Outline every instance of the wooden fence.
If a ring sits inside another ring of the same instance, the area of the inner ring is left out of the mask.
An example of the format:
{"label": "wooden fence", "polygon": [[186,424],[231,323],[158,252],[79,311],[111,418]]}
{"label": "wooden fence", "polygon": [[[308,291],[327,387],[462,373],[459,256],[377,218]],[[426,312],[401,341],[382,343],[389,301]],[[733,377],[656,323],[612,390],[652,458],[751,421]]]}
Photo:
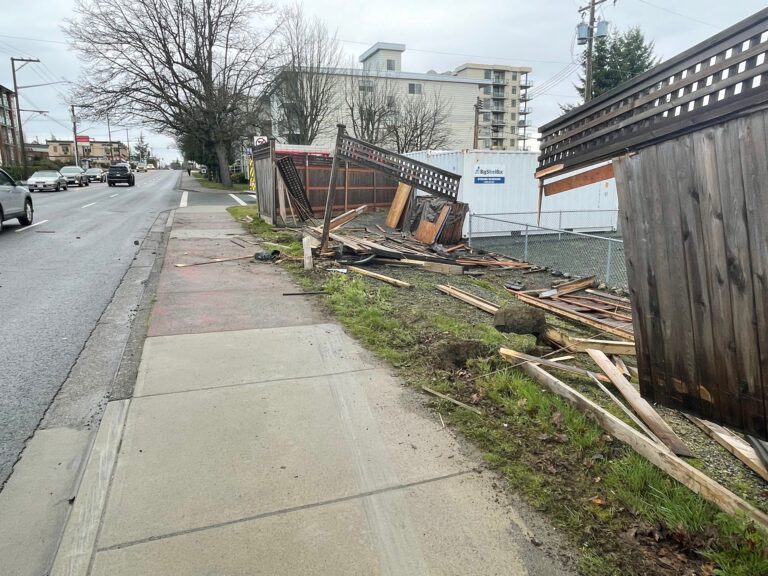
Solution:
{"label": "wooden fence", "polygon": [[634,320],[641,391],[649,400],[691,411],[766,438],[766,406],[768,386],[768,134],[768,112],[762,111],[669,140],[614,160]]}

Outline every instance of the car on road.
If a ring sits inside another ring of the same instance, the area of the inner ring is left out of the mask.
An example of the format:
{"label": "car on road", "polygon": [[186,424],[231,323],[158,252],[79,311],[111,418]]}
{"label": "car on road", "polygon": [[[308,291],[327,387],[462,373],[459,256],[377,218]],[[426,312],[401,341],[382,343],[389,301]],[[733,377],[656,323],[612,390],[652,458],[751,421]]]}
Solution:
{"label": "car on road", "polygon": [[34,212],[32,199],[29,191],[20,181],[16,181],[6,172],[0,169],[0,231],[2,231],[4,221],[16,218],[22,226],[28,226],[32,224]]}
{"label": "car on road", "polygon": [[55,170],[41,170],[33,173],[27,180],[27,187],[30,192],[37,191],[52,191],[67,190],[68,186],[67,179],[59,172]]}
{"label": "car on road", "polygon": [[107,176],[107,180],[108,186],[114,186],[119,183],[124,183],[130,186],[134,186],[135,182],[135,176],[131,171],[130,167],[126,164],[118,164],[110,167]]}
{"label": "car on road", "polygon": [[89,182],[106,182],[106,173],[103,169],[99,168],[90,168],[84,172]]}
{"label": "car on road", "polygon": [[89,182],[84,169],[78,166],[66,166],[60,169],[60,172],[67,180],[68,185],[88,186]]}
{"label": "car on road", "polygon": [[147,165],[143,163],[139,163],[138,165],[137,163],[136,171],[139,172],[147,172]]}

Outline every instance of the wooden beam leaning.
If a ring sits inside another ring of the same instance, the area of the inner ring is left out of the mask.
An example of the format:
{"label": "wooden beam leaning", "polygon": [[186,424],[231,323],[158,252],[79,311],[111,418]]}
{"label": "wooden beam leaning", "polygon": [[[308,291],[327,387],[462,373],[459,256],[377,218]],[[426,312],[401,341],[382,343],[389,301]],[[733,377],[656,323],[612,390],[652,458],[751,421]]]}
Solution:
{"label": "wooden beam leaning", "polygon": [[326,202],[320,249],[321,253],[327,243],[330,231],[330,225],[333,208],[333,203],[336,192],[336,187],[341,151],[341,141],[345,132],[345,126],[342,124],[337,124],[337,136],[330,177]]}
{"label": "wooden beam leaning", "polygon": [[693,453],[645,399],[640,394],[603,352],[596,350],[588,349],[587,352],[590,356],[615,386],[637,414],[662,442],[676,454],[680,456],[693,457]]}
{"label": "wooden beam leaning", "polygon": [[708,501],[730,514],[744,513],[750,518],[764,531],[768,532],[768,515],[753,506],[677,456],[663,446],[659,445],[558,379],[533,364],[526,362],[521,367],[526,373],[551,392],[564,398],[577,409],[593,418],[613,437],[625,443],[660,469]]}
{"label": "wooden beam leaning", "polygon": [[403,281],[370,271],[366,269],[353,266],[348,266],[349,270],[381,281],[398,287],[409,288],[411,287],[411,284]]}
{"label": "wooden beam leaning", "polygon": [[607,354],[626,355],[636,355],[635,343],[630,341],[621,341],[603,340],[573,337],[558,331],[552,328],[548,328],[543,335],[545,339],[560,347],[569,351],[586,353],[588,348],[599,350]]}
{"label": "wooden beam leaning", "polygon": [[610,179],[614,177],[613,167],[612,162],[608,164],[591,169],[587,171],[564,178],[544,185],[544,196],[549,196],[568,191],[580,187]]}
{"label": "wooden beam leaning", "polygon": [[602,373],[594,373],[588,370],[539,357],[533,356],[510,349],[504,348],[500,348],[499,353],[505,360],[514,364],[516,360],[526,362],[530,362],[551,368],[578,375],[587,378],[594,377],[603,382],[610,383],[610,379]]}

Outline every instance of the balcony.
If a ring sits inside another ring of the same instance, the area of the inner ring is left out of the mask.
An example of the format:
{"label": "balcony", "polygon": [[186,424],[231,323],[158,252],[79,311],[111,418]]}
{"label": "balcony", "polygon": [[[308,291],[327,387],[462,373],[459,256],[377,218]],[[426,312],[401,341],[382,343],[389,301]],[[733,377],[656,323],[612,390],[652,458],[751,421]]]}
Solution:
{"label": "balcony", "polygon": [[533,109],[530,107],[526,107],[524,108],[520,108],[517,112],[521,115],[526,115],[532,113]]}
{"label": "balcony", "polygon": [[530,88],[534,86],[534,82],[526,77],[521,77],[519,84],[521,88],[526,89]]}
{"label": "balcony", "polygon": [[519,96],[519,100],[522,102],[527,102],[531,100],[533,98],[526,93],[521,93]]}
{"label": "balcony", "polygon": [[531,126],[531,123],[527,120],[519,120],[518,119],[517,126],[522,128],[526,128]]}
{"label": "balcony", "polygon": [[493,118],[491,121],[491,125],[494,126],[504,126],[508,123],[502,118]]}
{"label": "balcony", "polygon": [[505,93],[503,92],[495,92],[492,94],[492,98],[497,99],[505,99],[506,97]]}
{"label": "balcony", "polygon": [[507,79],[499,77],[494,77],[491,82],[495,85],[507,85],[510,83]]}

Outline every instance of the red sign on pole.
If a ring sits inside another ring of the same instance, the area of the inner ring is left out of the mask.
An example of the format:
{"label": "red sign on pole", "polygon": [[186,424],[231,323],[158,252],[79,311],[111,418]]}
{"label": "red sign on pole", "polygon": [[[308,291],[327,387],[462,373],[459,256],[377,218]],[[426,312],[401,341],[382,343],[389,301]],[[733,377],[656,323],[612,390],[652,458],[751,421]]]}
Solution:
{"label": "red sign on pole", "polygon": [[76,140],[78,143],[85,142],[83,143],[88,143],[90,142],[90,138],[86,135],[80,135],[76,136]]}

